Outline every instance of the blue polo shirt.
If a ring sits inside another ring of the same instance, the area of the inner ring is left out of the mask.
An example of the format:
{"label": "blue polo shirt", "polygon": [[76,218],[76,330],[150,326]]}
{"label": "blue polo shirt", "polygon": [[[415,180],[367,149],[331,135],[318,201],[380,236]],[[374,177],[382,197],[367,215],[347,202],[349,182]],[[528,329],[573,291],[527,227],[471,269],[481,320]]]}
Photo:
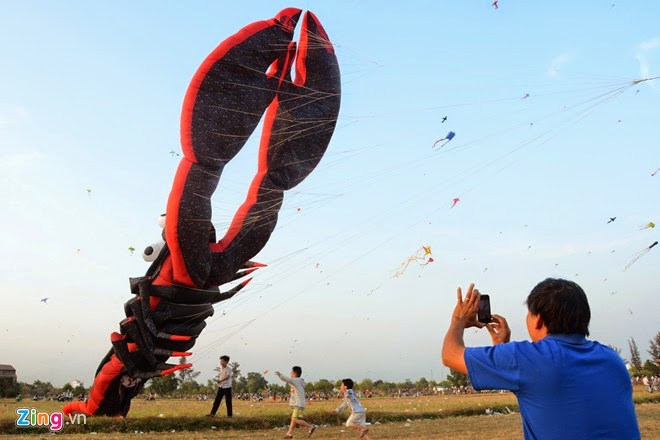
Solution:
{"label": "blue polo shirt", "polygon": [[632,395],[632,382],[623,361],[618,354],[608,347],[575,334],[552,334],[536,342],[513,342],[487,347],[466,348],[464,357],[471,383],[475,390],[498,389],[512,391],[517,397],[522,418],[525,439],[600,439],[639,439],[640,435]]}

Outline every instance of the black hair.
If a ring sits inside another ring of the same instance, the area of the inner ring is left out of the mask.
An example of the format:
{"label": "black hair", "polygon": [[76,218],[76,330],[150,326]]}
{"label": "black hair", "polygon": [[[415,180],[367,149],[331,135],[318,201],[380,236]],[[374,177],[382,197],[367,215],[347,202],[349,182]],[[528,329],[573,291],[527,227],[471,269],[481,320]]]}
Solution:
{"label": "black hair", "polygon": [[299,366],[294,366],[293,365],[292,370],[296,375],[296,377],[301,377],[302,373],[302,368]]}
{"label": "black hair", "polygon": [[354,385],[354,383],[352,379],[348,378],[344,379],[341,380],[342,384],[348,389],[353,389]]}
{"label": "black hair", "polygon": [[586,295],[582,288],[574,282],[562,279],[547,278],[534,287],[527,298],[526,304],[531,314],[540,316],[550,334],[580,334],[586,336],[590,335],[588,328],[591,316],[590,309]]}
{"label": "black hair", "polygon": [[230,358],[229,356],[225,355],[224,355],[220,357],[220,360],[226,360],[224,361],[229,362]]}

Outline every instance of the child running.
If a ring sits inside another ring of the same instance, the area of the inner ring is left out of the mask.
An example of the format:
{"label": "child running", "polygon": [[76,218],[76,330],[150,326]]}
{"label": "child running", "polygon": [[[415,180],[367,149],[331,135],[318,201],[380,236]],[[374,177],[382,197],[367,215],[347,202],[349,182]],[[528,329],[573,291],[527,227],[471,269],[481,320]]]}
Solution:
{"label": "child running", "polygon": [[352,379],[348,378],[343,380],[340,389],[344,394],[344,398],[342,404],[333,412],[337,414],[342,412],[349,406],[351,410],[351,414],[347,420],[345,426],[354,429],[359,430],[359,437],[367,440],[371,440],[368,434],[369,429],[366,424],[366,411],[359,402],[353,390],[354,383]]}
{"label": "child running", "polygon": [[298,425],[308,428],[308,437],[311,437],[318,426],[306,422],[304,419],[304,410],[306,405],[305,394],[305,382],[302,378],[302,369],[298,366],[293,366],[289,377],[284,376],[278,370],[274,373],[283,381],[291,385],[289,404],[292,409],[291,421],[288,432],[284,436],[285,439],[289,439],[293,438],[293,431],[297,424]]}

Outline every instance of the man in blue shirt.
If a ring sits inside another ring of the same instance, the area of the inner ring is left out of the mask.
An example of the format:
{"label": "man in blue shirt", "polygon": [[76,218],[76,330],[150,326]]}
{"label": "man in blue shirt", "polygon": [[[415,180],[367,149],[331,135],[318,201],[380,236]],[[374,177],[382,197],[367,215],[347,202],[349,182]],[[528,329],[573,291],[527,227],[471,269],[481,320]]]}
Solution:
{"label": "man in blue shirt", "polygon": [[[442,347],[442,363],[454,370],[468,375],[475,390],[490,389],[511,390],[517,397],[522,418],[524,439],[640,439],[640,434],[632,398],[632,383],[621,357],[607,346],[586,339],[591,314],[587,298],[584,292],[575,282],[559,279],[546,279],[533,288],[526,301],[528,309],[526,324],[532,341],[510,342],[510,330],[504,317],[493,315],[492,323],[484,324],[476,321],[480,295],[471,283],[464,300],[460,287],[457,293],[457,304]],[[464,329],[472,327],[487,327],[494,345],[490,347],[466,348],[463,339]]]}

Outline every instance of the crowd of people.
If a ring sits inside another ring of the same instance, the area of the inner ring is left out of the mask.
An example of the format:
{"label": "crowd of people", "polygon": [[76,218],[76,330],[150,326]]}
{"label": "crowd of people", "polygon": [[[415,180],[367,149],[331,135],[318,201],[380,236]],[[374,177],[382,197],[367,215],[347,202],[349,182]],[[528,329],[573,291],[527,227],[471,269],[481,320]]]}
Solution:
{"label": "crowd of people", "polygon": [[644,376],[642,377],[636,376],[635,380],[642,383],[645,387],[648,392],[655,392],[660,391],[660,376],[656,375],[654,376]]}

